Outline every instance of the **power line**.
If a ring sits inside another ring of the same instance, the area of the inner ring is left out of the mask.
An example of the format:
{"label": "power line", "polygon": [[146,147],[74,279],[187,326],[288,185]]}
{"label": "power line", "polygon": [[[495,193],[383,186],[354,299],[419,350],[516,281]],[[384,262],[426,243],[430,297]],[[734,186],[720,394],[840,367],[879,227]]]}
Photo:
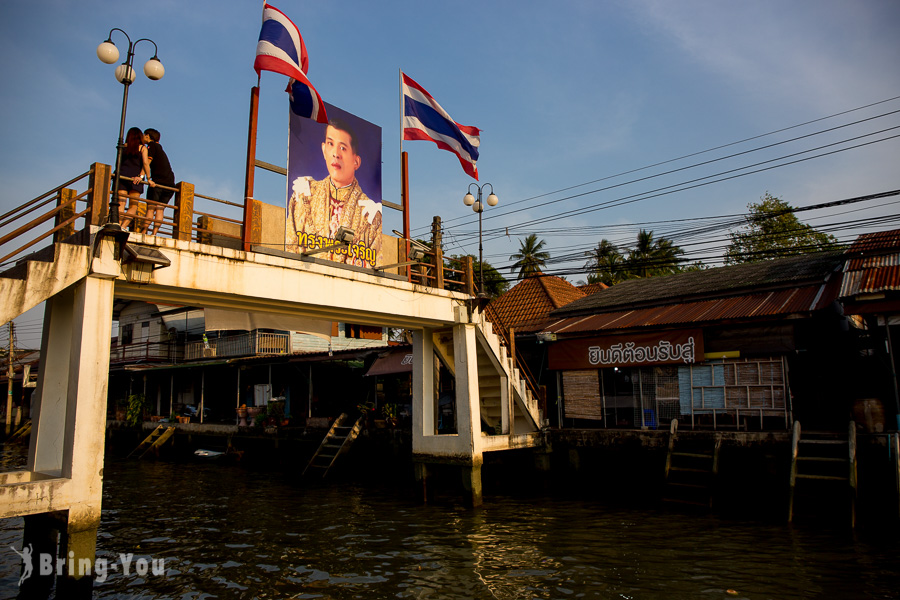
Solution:
{"label": "power line", "polygon": [[[607,180],[689,158],[794,129],[868,108],[900,99],[900,95],[890,98],[808,121],[795,125],[779,129],[708,149],[683,155],[679,157],[611,175],[552,191],[509,203],[510,206],[537,199]],[[759,150],[790,141],[794,141],[836,129],[893,114],[898,111],[892,111],[877,116],[795,138],[774,144],[732,155],[731,157]],[[724,160],[727,156],[722,158],[691,165],[672,171],[642,178],[629,182],[609,187],[615,187],[690,168],[718,160]],[[446,223],[469,217],[461,216],[445,220]],[[571,199],[585,194],[577,194],[560,200]],[[428,229],[424,225],[415,231]],[[505,212],[496,216],[501,216],[512,213]]]}

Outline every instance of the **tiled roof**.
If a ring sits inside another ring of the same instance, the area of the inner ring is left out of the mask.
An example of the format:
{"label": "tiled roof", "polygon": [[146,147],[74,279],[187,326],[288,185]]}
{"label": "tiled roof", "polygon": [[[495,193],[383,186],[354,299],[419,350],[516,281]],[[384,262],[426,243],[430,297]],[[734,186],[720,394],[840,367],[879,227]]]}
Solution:
{"label": "tiled roof", "polygon": [[587,284],[576,287],[583,292],[585,296],[589,296],[601,290],[608,289],[608,285],[599,281],[598,283]]}
{"label": "tiled roof", "polygon": [[830,251],[767,261],[763,261],[690,272],[662,277],[628,280],[587,297],[575,301],[560,309],[553,311],[552,316],[559,318],[649,307],[679,304],[687,302],[745,295],[786,288],[795,288],[805,284],[822,284],[842,264],[842,252]]}
{"label": "tiled roof", "polygon": [[562,278],[554,276],[542,275],[524,279],[507,292],[491,302],[490,306],[504,327],[514,327],[520,332],[539,330],[546,321],[550,312],[584,296],[583,292]]}

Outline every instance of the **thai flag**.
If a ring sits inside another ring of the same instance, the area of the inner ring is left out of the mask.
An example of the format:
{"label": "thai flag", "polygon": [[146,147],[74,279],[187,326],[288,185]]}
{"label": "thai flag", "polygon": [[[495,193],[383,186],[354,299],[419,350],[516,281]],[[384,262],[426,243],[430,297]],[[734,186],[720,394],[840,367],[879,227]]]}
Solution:
{"label": "thai flag", "polygon": [[480,130],[476,127],[461,125],[455,122],[427,91],[409,77],[401,72],[401,82],[404,99],[403,126],[403,140],[429,140],[434,142],[439,148],[453,152],[457,155],[465,172],[477,180],[478,176],[476,164],[480,142]]}
{"label": "thai flag", "polygon": [[286,15],[276,8],[264,3],[263,20],[258,42],[254,67],[259,76],[262,69],[283,74],[291,78],[288,88],[291,98],[291,109],[300,116],[310,118],[322,123],[328,123],[326,112],[321,98],[306,76],[308,69],[308,58],[304,42],[298,28]]}

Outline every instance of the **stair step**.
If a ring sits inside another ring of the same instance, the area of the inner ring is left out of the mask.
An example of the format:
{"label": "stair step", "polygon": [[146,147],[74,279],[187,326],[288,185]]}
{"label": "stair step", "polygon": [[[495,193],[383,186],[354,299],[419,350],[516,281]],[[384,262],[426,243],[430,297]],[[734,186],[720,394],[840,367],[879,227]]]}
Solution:
{"label": "stair step", "polygon": [[674,498],[667,497],[663,497],[662,500],[663,502],[667,502],[700,506],[708,508],[709,506],[708,502],[702,502],[694,500]]}
{"label": "stair step", "polygon": [[823,439],[811,439],[801,438],[800,443],[814,444],[837,445],[847,445],[849,441],[845,440]]}
{"label": "stair step", "polygon": [[845,458],[829,457],[803,456],[798,456],[797,460],[809,461],[824,462],[829,462],[848,463],[849,459]]}
{"label": "stair step", "polygon": [[690,472],[695,473],[699,473],[710,474],[712,470],[706,469],[690,468],[684,467],[670,466],[670,471]]}
{"label": "stair step", "polygon": [[699,484],[694,484],[674,482],[668,481],[667,485],[675,487],[687,488],[696,489],[704,489],[704,490],[708,489],[708,486]]}
{"label": "stair step", "polygon": [[803,474],[797,473],[796,478],[819,480],[847,481],[848,481],[848,478],[843,476],[815,475],[809,474]]}
{"label": "stair step", "polygon": [[702,453],[680,452],[672,452],[671,455],[674,456],[678,456],[698,458],[713,459],[713,454]]}

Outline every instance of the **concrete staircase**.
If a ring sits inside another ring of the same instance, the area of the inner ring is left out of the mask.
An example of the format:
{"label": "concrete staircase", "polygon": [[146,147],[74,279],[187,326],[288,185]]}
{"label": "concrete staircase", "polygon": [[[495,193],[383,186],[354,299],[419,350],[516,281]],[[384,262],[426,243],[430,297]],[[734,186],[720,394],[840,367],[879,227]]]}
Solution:
{"label": "concrete staircase", "polygon": [[17,261],[15,266],[0,273],[0,297],[3,301],[0,305],[0,323],[5,323],[40,304],[88,275],[90,271],[91,261],[90,230],[83,230],[69,238],[28,255]]}
{"label": "concrete staircase", "polygon": [[534,397],[526,382],[515,365],[515,360],[508,355],[507,348],[493,331],[492,324],[484,318],[484,313],[474,313],[473,320],[477,325],[476,336],[479,343],[477,352],[480,398],[482,419],[499,434],[502,430],[502,389],[505,378],[509,381],[513,404],[512,417],[512,429],[514,433],[519,434],[540,430],[543,417],[539,408],[538,400]]}
{"label": "concrete staircase", "polygon": [[[481,313],[474,313],[471,317],[476,326],[478,344],[477,353],[479,393],[481,410],[482,430],[490,434],[501,434],[504,430],[502,419],[502,404],[504,379],[511,381],[510,392],[513,397],[513,431],[517,434],[539,431],[543,417],[540,412],[537,400],[533,395],[514,363],[514,359],[508,356],[507,348],[493,331],[492,324],[483,317]],[[452,330],[440,330],[433,335],[434,348],[451,374],[455,375]]]}

